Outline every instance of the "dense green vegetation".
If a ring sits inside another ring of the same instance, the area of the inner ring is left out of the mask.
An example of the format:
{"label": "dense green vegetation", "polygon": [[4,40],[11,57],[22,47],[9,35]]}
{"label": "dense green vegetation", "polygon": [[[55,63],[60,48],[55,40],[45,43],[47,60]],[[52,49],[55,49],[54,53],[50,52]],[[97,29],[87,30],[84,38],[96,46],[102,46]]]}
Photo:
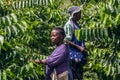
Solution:
{"label": "dense green vegetation", "polygon": [[[87,65],[85,65],[85,67],[84,80],[119,80],[120,73],[119,66],[120,68],[119,62],[120,64],[119,58],[120,60],[120,35],[119,37],[120,31],[119,32],[120,26],[120,1],[118,0],[67,0],[69,1],[61,0],[8,0],[1,0],[0,3],[0,79],[3,80],[33,80],[31,79],[38,80],[44,80],[45,72],[45,65],[39,65],[34,63],[30,63],[28,59],[43,59],[47,57],[51,52],[53,49],[52,44],[49,37],[51,29],[56,26],[60,26],[63,27],[67,20],[68,20],[69,16],[67,12],[68,7],[72,5],[83,5],[82,18],[80,21],[82,28],[81,30],[76,31],[76,35],[79,40],[83,38],[86,42],[87,48],[89,52],[89,61]],[[69,4],[65,4],[69,2]]]}

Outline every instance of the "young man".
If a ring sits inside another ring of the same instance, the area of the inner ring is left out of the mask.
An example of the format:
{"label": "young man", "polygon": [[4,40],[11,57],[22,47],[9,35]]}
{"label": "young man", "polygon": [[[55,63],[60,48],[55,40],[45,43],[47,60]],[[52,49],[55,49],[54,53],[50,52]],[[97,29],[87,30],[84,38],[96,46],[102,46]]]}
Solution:
{"label": "young man", "polygon": [[82,7],[76,6],[71,6],[73,7],[69,8],[68,12],[69,12],[71,16],[70,17],[70,18],[66,24],[65,24],[64,28],[66,36],[65,39],[66,43],[70,44],[69,45],[70,55],[70,65],[72,70],[73,76],[74,79],[78,78],[76,79],[81,80],[82,80],[83,74],[83,67],[80,61],[81,61],[83,57],[83,53],[87,51],[86,50],[85,46],[84,41],[79,42],[76,37],[74,33],[74,32],[76,29],[80,29],[80,27],[78,23],[78,21],[79,21],[81,17],[81,13]]}

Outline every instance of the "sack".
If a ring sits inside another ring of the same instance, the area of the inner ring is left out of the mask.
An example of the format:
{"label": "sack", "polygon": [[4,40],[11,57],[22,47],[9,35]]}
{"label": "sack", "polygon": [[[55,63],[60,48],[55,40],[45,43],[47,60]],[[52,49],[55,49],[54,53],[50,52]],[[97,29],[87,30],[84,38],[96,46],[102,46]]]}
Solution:
{"label": "sack", "polygon": [[83,65],[87,64],[88,60],[88,52],[84,52],[83,55],[83,57],[80,63],[82,65]]}
{"label": "sack", "polygon": [[[75,63],[80,63],[81,65],[85,65],[88,61],[88,53],[86,52],[83,53],[77,49],[73,48],[75,47],[70,46],[70,55],[69,56],[71,61]],[[79,45],[83,47],[85,47],[85,43],[82,41],[81,41]],[[84,43],[84,46],[81,45],[83,45]],[[77,43],[77,45],[78,45],[78,44]]]}
{"label": "sack", "polygon": [[[82,53],[81,51],[77,49],[72,46],[69,45],[70,53],[70,55],[69,56],[71,61],[76,63],[80,63],[81,65],[85,65],[88,61],[88,53],[86,52]],[[76,43],[75,44],[83,47],[86,48],[85,43],[83,40],[80,41],[79,42],[73,34],[72,42]]]}

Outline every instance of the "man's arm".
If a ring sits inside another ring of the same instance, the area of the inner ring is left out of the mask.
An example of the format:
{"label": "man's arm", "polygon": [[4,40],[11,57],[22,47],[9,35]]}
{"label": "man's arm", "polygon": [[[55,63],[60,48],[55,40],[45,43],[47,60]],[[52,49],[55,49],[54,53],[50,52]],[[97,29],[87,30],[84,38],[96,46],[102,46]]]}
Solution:
{"label": "man's arm", "polygon": [[84,52],[82,53],[86,52],[86,49],[84,47],[74,44],[74,42],[67,40],[66,42],[72,46],[76,48],[82,52]]}

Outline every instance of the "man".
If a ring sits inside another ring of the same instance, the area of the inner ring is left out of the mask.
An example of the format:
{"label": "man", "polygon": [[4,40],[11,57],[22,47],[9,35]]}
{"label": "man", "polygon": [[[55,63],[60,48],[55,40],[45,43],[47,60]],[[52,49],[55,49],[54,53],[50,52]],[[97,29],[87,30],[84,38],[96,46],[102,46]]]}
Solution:
{"label": "man", "polygon": [[[79,42],[76,37],[74,33],[76,29],[80,29],[80,27],[78,23],[78,21],[79,21],[81,17],[81,13],[82,7],[80,6],[72,6],[72,7],[68,9],[68,11],[70,14],[70,18],[66,24],[65,24],[64,28],[66,36],[65,39],[66,43],[70,44],[69,45],[70,55],[70,65],[72,70],[73,76],[74,79],[78,78],[76,79],[81,80],[82,80],[83,74],[83,67],[81,63],[82,58],[83,60],[84,54],[82,54],[86,52],[86,50],[85,46],[84,41]],[[77,54],[78,53],[80,54]]]}

